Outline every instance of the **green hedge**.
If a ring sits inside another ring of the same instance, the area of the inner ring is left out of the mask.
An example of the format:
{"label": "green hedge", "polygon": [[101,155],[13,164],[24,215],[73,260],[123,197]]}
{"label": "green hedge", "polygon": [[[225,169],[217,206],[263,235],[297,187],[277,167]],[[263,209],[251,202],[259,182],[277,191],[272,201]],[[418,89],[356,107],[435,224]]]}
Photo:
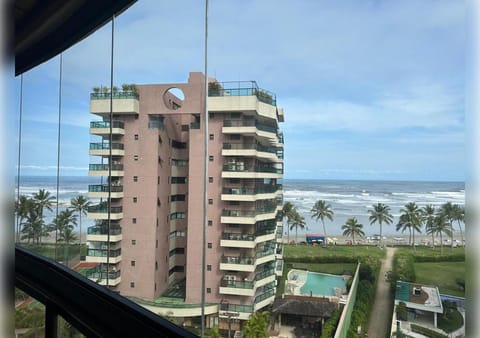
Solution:
{"label": "green hedge", "polygon": [[460,254],[443,255],[427,256],[421,256],[413,255],[414,261],[417,262],[464,262],[466,258],[464,253]]}
{"label": "green hedge", "polygon": [[448,336],[437,332],[427,328],[414,324],[410,324],[410,326],[413,332],[419,333],[431,338],[448,338]]}
{"label": "green hedge", "polygon": [[325,323],[322,329],[322,338],[329,338],[334,336],[335,334],[338,323],[340,316],[341,313],[339,309],[335,309],[332,313],[332,315]]}
{"label": "green hedge", "polygon": [[358,258],[349,256],[300,256],[296,257],[284,257],[285,261],[290,263],[356,263],[358,262]]}

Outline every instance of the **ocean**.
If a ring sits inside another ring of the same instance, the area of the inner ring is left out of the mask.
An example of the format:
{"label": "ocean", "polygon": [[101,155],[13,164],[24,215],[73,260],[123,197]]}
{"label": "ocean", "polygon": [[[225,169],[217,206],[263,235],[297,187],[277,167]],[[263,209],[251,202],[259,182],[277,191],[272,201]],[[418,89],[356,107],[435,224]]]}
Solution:
{"label": "ocean", "polygon": [[[450,202],[464,206],[465,202],[465,182],[424,182],[390,181],[329,180],[290,180],[284,179],[284,202],[288,201],[294,204],[305,219],[307,227],[304,231],[299,231],[299,234],[312,233],[323,233],[321,223],[311,218],[310,211],[315,201],[322,199],[331,205],[334,213],[333,222],[326,221],[327,233],[330,237],[342,234],[341,228],[347,219],[355,216],[362,225],[367,236],[377,234],[379,229],[378,224],[370,225],[368,218],[368,210],[375,204],[380,202],[390,206],[394,219],[392,225],[383,225],[383,235],[391,236],[396,234],[395,227],[402,207],[409,202],[415,202],[420,206],[431,204],[437,207],[446,202]],[[100,183],[99,177],[69,176],[71,177],[60,177],[59,194],[60,209],[63,209],[70,199],[80,194],[86,196],[88,191],[88,184]],[[22,176],[20,182],[20,194],[31,195],[42,188],[48,190],[52,195],[56,195],[56,178],[51,176]],[[93,225],[93,221],[82,216],[82,227]],[[55,210],[47,216],[46,222],[50,222],[54,214]]]}

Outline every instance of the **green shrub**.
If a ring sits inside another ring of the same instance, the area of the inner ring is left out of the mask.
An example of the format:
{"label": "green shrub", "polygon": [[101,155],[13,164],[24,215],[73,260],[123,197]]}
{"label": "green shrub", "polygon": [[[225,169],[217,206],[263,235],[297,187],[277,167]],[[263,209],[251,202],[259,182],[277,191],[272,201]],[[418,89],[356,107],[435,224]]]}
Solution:
{"label": "green shrub", "polygon": [[335,309],[332,313],[331,317],[326,321],[323,327],[322,332],[322,338],[328,338],[333,337],[336,331],[336,330],[340,316],[341,313],[339,309]]}
{"label": "green shrub", "polygon": [[415,324],[410,324],[412,331],[417,333],[422,334],[428,337],[435,338],[448,338],[448,336],[432,330]]}

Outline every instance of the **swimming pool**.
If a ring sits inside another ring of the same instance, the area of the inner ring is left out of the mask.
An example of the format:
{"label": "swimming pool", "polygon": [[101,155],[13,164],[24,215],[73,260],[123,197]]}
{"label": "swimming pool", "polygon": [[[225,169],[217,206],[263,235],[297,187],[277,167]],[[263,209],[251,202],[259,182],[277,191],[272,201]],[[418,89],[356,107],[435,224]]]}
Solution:
{"label": "swimming pool", "polygon": [[344,279],[342,276],[320,273],[308,272],[307,275],[306,281],[300,289],[300,293],[303,295],[326,296],[336,296],[335,288],[342,290],[346,290],[346,284]]}

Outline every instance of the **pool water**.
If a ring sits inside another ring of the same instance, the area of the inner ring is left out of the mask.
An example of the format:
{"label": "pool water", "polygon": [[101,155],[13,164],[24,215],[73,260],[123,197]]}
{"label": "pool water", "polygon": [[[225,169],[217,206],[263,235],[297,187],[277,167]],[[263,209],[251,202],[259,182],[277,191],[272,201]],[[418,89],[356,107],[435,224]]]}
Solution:
{"label": "pool water", "polygon": [[300,291],[302,295],[309,295],[311,294],[317,296],[335,296],[334,288],[346,289],[346,284],[342,276],[327,274],[320,273],[308,272],[305,284],[301,287]]}

